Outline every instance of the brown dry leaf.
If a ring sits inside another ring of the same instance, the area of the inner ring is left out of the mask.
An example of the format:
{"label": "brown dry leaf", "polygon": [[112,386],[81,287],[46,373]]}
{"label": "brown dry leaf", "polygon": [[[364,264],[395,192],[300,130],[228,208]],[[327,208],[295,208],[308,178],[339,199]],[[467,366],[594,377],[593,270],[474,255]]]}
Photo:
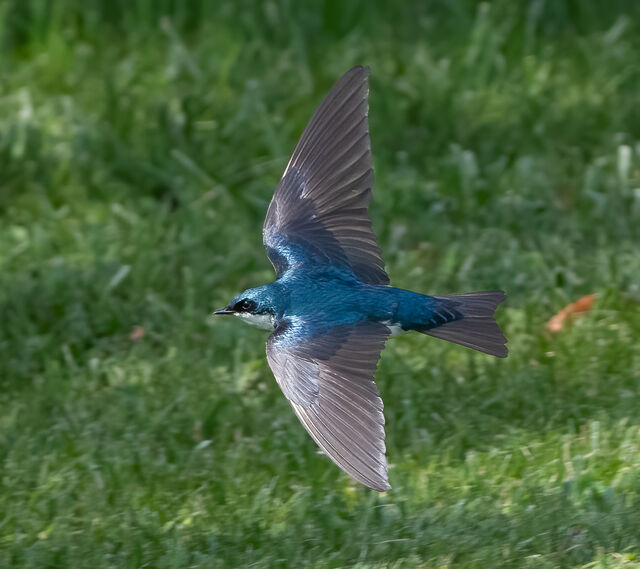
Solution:
{"label": "brown dry leaf", "polygon": [[580,298],[576,301],[567,305],[558,312],[548,321],[546,326],[549,331],[554,333],[561,330],[576,318],[591,310],[595,299],[595,294],[589,294]]}
{"label": "brown dry leaf", "polygon": [[132,341],[137,341],[143,338],[145,334],[145,330],[144,327],[140,326],[135,326],[129,335],[129,339]]}

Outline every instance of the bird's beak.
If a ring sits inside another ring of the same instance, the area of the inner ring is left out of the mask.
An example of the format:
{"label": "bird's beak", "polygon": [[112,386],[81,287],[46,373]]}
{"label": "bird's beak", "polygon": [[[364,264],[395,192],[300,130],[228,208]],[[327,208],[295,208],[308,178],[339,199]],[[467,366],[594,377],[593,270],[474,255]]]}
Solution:
{"label": "bird's beak", "polygon": [[212,315],[231,315],[235,312],[228,307],[225,308],[220,310],[215,311]]}

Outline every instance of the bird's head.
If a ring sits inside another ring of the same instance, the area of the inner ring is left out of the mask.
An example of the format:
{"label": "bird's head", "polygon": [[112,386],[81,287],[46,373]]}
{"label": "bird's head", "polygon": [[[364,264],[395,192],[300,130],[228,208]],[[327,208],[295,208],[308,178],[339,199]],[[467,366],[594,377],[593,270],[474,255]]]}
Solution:
{"label": "bird's head", "polygon": [[226,307],[213,313],[215,315],[232,315],[241,317],[248,323],[267,329],[272,329],[274,326],[274,319],[275,313],[273,299],[266,286],[249,289],[236,296]]}

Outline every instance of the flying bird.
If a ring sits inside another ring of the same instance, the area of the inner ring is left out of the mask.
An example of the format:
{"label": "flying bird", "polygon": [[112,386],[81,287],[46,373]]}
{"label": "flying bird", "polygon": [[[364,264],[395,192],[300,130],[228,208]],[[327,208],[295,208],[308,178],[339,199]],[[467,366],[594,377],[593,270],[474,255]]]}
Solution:
{"label": "flying bird", "polygon": [[248,322],[272,330],[266,345],[267,360],[279,385],[305,429],[335,464],[357,481],[377,491],[389,491],[385,442],[383,404],[374,381],[377,363],[388,336],[412,330],[499,357],[507,357],[506,340],[493,317],[497,306],[505,299],[504,291],[494,290],[447,296],[430,296],[391,287],[367,211],[374,179],[368,123],[368,67],[356,66],[339,79],[317,109],[300,137],[268,208],[263,228],[263,244],[276,273],[275,282],[243,291],[227,307],[213,314],[238,316]]}

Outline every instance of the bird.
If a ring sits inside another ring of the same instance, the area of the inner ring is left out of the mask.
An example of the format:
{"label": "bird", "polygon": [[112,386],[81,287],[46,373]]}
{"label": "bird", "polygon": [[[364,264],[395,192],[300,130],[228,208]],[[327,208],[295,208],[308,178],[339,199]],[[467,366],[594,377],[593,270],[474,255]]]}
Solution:
{"label": "bird", "polygon": [[263,225],[263,244],[277,276],[274,282],[246,290],[213,315],[232,315],[271,331],[266,343],[266,358],[277,382],[296,415],[317,445],[337,466],[361,484],[380,492],[391,490],[386,457],[384,406],[374,380],[378,360],[389,336],[414,331],[502,358],[507,356],[506,341],[494,317],[495,309],[507,297],[501,289],[446,296],[429,296],[391,286],[368,213],[374,179],[368,119],[369,67],[357,66],[346,72],[333,86],[306,125],[271,199]]}

